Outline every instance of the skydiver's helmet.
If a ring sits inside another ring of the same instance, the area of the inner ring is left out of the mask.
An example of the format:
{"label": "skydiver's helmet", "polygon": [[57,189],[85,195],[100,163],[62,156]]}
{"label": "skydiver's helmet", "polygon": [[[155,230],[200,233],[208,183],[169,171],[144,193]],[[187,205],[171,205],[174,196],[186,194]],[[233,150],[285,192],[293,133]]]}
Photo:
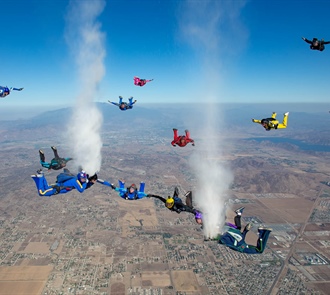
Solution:
{"label": "skydiver's helmet", "polygon": [[202,213],[198,211],[196,211],[195,215],[195,219],[202,219]]}
{"label": "skydiver's helmet", "polygon": [[165,206],[170,209],[174,206],[174,199],[172,197],[168,197],[166,201]]}
{"label": "skydiver's helmet", "polygon": [[5,95],[6,96],[10,94],[10,89],[8,87],[4,87],[4,90],[3,91]]}
{"label": "skydiver's helmet", "polygon": [[125,103],[121,103],[119,107],[121,110],[125,110],[126,108],[126,104]]}
{"label": "skydiver's helmet", "polygon": [[80,182],[86,182],[87,178],[87,175],[85,171],[80,171],[82,172],[78,173],[77,177]]}
{"label": "skydiver's helmet", "polygon": [[263,119],[261,120],[261,124],[266,130],[270,130],[269,121],[268,119]]}
{"label": "skydiver's helmet", "polygon": [[204,223],[203,222],[202,218],[203,219],[202,213],[198,211],[196,211],[195,214],[195,219],[196,223],[200,224]]}
{"label": "skydiver's helmet", "polygon": [[66,162],[64,158],[60,158],[58,161],[58,163],[62,166],[60,167],[65,167],[66,166]]}
{"label": "skydiver's helmet", "polygon": [[313,46],[318,46],[319,44],[319,42],[317,38],[313,38],[313,39],[312,43],[313,41]]}

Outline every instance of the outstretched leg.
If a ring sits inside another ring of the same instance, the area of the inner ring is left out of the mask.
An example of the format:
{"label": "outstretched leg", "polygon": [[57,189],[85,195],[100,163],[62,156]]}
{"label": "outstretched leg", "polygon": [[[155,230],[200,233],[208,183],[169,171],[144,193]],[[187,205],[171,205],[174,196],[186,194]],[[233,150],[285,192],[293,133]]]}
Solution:
{"label": "outstretched leg", "polygon": [[265,228],[259,228],[258,230],[259,234],[259,238],[257,242],[257,248],[259,252],[259,253],[263,253],[264,250],[266,246],[270,233],[272,230],[273,229]]}
{"label": "outstretched leg", "polygon": [[189,130],[185,130],[186,138],[189,139],[190,139],[190,134]]}
{"label": "outstretched leg", "polygon": [[139,192],[140,192],[144,193],[145,185],[144,181],[143,183],[142,181],[140,184]]}
{"label": "outstretched leg", "polygon": [[59,158],[58,152],[56,147],[54,146],[52,146],[51,149],[53,150],[54,156],[55,158]]}
{"label": "outstretched leg", "polygon": [[192,196],[192,192],[190,191],[188,191],[185,196],[186,196],[186,205],[192,209],[193,209]]}
{"label": "outstretched leg", "polygon": [[178,138],[178,129],[173,128],[174,138],[175,142]]}
{"label": "outstretched leg", "polygon": [[40,162],[45,162],[45,156],[43,151],[41,150],[39,150]]}
{"label": "outstretched leg", "polygon": [[130,97],[129,100],[129,105],[132,105],[133,104],[132,99],[133,101],[133,97]]}
{"label": "outstretched leg", "polygon": [[50,163],[46,162],[45,161],[45,156],[42,150],[39,150],[40,162],[41,166],[45,168],[50,169],[51,165]]}
{"label": "outstretched leg", "polygon": [[287,127],[288,118],[289,112],[286,112],[284,115],[283,120],[281,124],[278,124],[277,128],[279,128],[283,129]]}
{"label": "outstretched leg", "polygon": [[178,187],[175,187],[173,195],[173,199],[174,197],[178,197],[179,195],[179,191]]}
{"label": "outstretched leg", "polygon": [[38,192],[39,196],[45,196],[49,197],[55,194],[56,193],[56,189],[52,188],[54,187],[49,186],[44,176],[42,175],[33,175],[31,176],[35,182]]}
{"label": "outstretched leg", "polygon": [[271,118],[274,119],[276,118],[277,113],[275,112],[273,112]]}
{"label": "outstretched leg", "polygon": [[123,97],[121,96],[119,96],[119,105],[122,104]]}

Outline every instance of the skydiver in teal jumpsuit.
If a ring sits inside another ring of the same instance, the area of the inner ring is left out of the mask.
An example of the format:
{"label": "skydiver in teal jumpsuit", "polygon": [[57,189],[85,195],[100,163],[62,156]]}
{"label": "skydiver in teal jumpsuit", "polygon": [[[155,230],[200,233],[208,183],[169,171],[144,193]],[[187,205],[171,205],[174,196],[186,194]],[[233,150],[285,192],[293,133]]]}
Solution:
{"label": "skydiver in teal jumpsuit", "polygon": [[[248,254],[259,254],[263,253],[267,243],[270,233],[273,230],[270,228],[259,227],[258,229],[259,237],[256,246],[245,243],[245,237],[248,232],[252,227],[251,223],[247,224],[242,233],[239,227],[241,226],[240,221],[240,214],[237,214],[238,218],[235,217],[235,226],[231,225],[232,224],[227,224],[226,228],[226,232],[224,234],[220,235],[218,239],[220,244],[222,244],[236,251]],[[241,209],[241,213],[244,209],[240,208],[234,212],[236,212]]]}
{"label": "skydiver in teal jumpsuit", "polygon": [[[66,167],[66,163],[71,160],[73,160],[73,158],[63,158],[59,157],[58,152],[56,147],[52,146],[51,148],[52,148],[54,154],[54,158],[50,161],[52,162],[46,162],[44,152],[41,150],[39,150],[40,162],[41,166],[49,170],[53,169],[54,170],[59,170],[65,167]],[[41,172],[40,170],[37,172]]]}

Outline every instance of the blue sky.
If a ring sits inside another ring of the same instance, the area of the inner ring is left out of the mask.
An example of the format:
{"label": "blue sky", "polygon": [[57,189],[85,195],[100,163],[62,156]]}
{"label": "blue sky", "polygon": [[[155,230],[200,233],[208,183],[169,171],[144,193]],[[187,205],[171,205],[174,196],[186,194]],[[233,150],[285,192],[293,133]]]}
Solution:
{"label": "blue sky", "polygon": [[[94,94],[94,101],[116,100],[120,94],[124,97],[134,96],[139,103],[170,102],[190,103],[208,100],[206,96],[214,97],[211,101],[240,103],[277,102],[327,102],[330,89],[330,45],[322,52],[309,50],[309,45],[302,40],[302,36],[311,39],[315,37],[330,40],[330,0],[276,0],[271,1],[257,0],[244,1],[236,0],[217,0],[213,1],[199,0],[188,1],[178,0],[108,0],[102,13],[97,19],[105,36],[104,43],[106,54],[104,65],[106,72]],[[1,107],[29,106],[60,106],[73,104],[81,87],[74,58],[65,39],[67,26],[68,1],[60,0],[1,0],[2,17],[0,30],[2,38],[0,49],[0,86],[25,87],[22,92],[13,92],[5,99],[0,100]],[[144,78],[154,78],[154,81],[141,88],[133,85],[134,75]],[[91,2],[95,0],[80,0]]]}

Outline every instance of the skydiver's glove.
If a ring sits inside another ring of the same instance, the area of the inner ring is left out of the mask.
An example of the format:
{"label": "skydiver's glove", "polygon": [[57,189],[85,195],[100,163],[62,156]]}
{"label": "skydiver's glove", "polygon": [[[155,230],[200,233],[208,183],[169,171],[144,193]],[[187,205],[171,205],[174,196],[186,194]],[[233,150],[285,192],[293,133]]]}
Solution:
{"label": "skydiver's glove", "polygon": [[176,211],[178,214],[181,213],[182,210],[178,209]]}
{"label": "skydiver's glove", "polygon": [[110,185],[112,189],[116,189],[116,187],[112,184],[110,184]]}
{"label": "skydiver's glove", "polygon": [[304,37],[301,38],[305,41],[307,39]]}
{"label": "skydiver's glove", "polygon": [[87,178],[85,183],[87,184],[89,181],[89,179]]}

